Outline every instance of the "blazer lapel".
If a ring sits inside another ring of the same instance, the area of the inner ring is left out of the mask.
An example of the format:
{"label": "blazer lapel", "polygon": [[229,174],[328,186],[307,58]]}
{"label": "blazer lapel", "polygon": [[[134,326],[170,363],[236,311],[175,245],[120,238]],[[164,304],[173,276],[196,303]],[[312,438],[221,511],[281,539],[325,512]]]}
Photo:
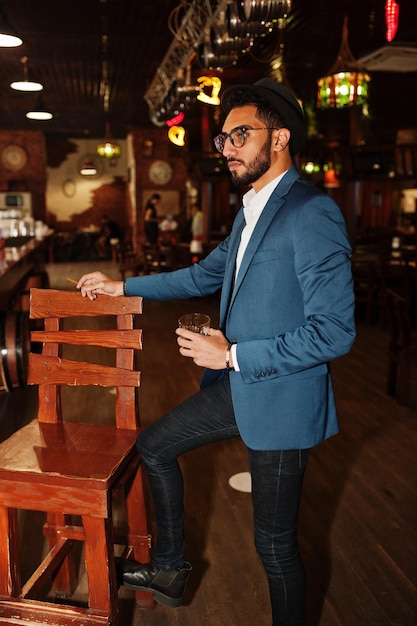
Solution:
{"label": "blazer lapel", "polygon": [[236,281],[234,280],[236,263],[236,257],[241,238],[242,231],[245,225],[243,210],[242,208],[236,218],[230,238],[230,242],[227,265],[225,269],[225,273],[220,304],[220,326],[224,329],[226,317],[249,267],[254,255],[268,228],[271,222],[282,205],[289,190],[294,182],[300,178],[297,169],[293,166],[284,176],[276,188],[271,195],[263,210],[250,239],[241,263]]}
{"label": "blazer lapel", "polygon": [[279,198],[278,202],[269,200],[262,213],[258,221],[246,248],[233,289],[232,295],[230,300],[229,307],[231,306],[237,294],[248,269],[257,250],[268,228],[276,213],[283,203],[283,198]]}
{"label": "blazer lapel", "polygon": [[230,237],[227,263],[226,264],[220,306],[220,326],[223,327],[223,320],[225,320],[229,304],[234,282],[237,251],[240,243],[241,235],[243,229],[245,225],[245,221],[242,208],[236,217]]}

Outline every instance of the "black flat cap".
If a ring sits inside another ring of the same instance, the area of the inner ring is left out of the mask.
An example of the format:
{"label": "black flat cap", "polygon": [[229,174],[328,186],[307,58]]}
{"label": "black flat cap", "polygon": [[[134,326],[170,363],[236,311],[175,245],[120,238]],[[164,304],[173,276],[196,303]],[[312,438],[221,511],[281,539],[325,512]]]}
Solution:
{"label": "black flat cap", "polygon": [[259,98],[266,101],[275,108],[282,120],[285,127],[289,129],[291,133],[289,145],[291,153],[294,155],[300,152],[304,145],[306,140],[306,129],[304,113],[299,103],[293,94],[285,87],[281,84],[269,78],[263,78],[253,84],[244,84],[233,86],[225,90],[221,98],[221,105],[227,115],[233,107],[233,99],[237,92],[243,92],[252,93]]}

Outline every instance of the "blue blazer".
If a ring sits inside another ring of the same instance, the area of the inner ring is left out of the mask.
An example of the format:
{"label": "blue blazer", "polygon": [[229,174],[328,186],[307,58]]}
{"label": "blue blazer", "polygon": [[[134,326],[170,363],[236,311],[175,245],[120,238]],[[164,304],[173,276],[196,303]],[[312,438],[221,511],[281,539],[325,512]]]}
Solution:
{"label": "blue blazer", "polygon": [[[245,221],[242,209],[237,215],[230,235],[200,263],[178,271],[128,279],[126,287],[128,295],[140,295],[149,300],[167,300],[207,295],[221,289],[220,312],[220,327],[230,341],[237,343],[237,355],[240,371],[230,373],[231,390],[237,425],[245,444],[252,449],[288,449],[309,448],[339,432],[329,362],[349,351],[355,338],[354,301],[350,261],[351,250],[341,212],[333,200],[304,181],[293,167],[283,176],[263,210],[244,254],[238,275],[234,281],[236,255]],[[203,387],[218,379],[224,372],[205,370],[202,381]]]}

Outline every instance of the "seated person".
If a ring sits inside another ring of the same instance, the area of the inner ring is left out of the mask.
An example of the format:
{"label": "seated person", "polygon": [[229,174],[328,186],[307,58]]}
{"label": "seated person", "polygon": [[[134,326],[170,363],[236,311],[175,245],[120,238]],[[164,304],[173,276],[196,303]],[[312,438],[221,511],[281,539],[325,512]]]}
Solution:
{"label": "seated person", "polygon": [[111,242],[112,239],[120,239],[120,229],[118,225],[114,220],[110,219],[106,213],[101,216],[101,226],[96,239],[95,243],[95,247],[97,254],[99,258],[109,258],[109,254]]}

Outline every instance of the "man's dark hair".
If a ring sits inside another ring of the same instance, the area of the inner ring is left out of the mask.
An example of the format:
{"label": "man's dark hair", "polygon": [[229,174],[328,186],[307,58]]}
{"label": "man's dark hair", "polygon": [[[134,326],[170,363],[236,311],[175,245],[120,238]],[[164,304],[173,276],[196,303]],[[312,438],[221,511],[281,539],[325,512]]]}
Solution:
{"label": "man's dark hair", "polygon": [[280,128],[284,125],[278,112],[268,102],[261,98],[255,93],[247,89],[243,90],[238,90],[230,97],[230,108],[236,108],[248,105],[254,105],[257,109],[257,116],[265,125],[265,127],[272,128]]}

